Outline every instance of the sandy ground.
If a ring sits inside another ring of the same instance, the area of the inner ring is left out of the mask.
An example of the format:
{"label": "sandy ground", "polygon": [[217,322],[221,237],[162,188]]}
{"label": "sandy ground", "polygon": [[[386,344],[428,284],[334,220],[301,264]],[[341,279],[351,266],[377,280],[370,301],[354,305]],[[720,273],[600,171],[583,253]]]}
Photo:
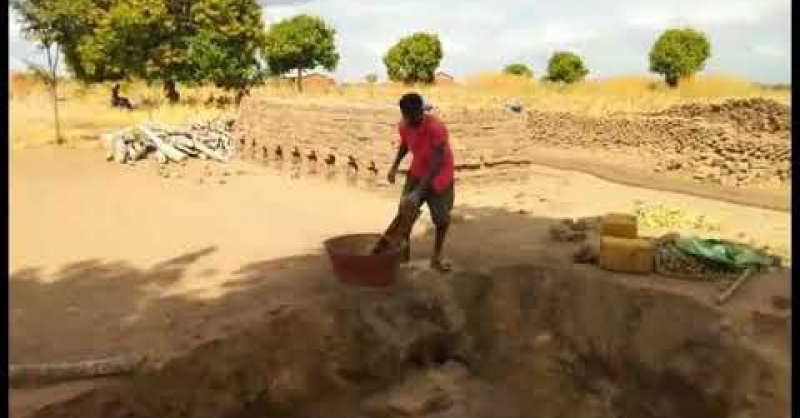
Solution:
{"label": "sandy ground", "polygon": [[[243,162],[212,166],[213,175],[204,174],[205,163],[194,161],[181,170],[181,178],[160,178],[154,165],[122,166],[105,162],[98,150],[63,150],[41,149],[12,151],[10,162],[10,362],[15,363],[70,361],[103,357],[133,351],[146,351],[160,355],[191,346],[270,308],[291,302],[292,298],[310,298],[333,285],[320,249],[322,240],[339,234],[382,231],[394,214],[397,189],[346,185],[342,179],[331,185],[318,178],[291,179],[288,173]],[[547,245],[546,229],[551,219],[631,210],[635,201],[660,202],[687,208],[720,221],[725,236],[745,236],[772,247],[789,249],[790,214],[615,184],[584,174],[537,166],[522,180],[468,180],[457,190],[457,217],[450,244],[450,254],[461,268],[482,268],[495,264],[531,260]],[[15,416],[84,386],[69,385],[37,391],[10,391]],[[430,225],[427,217],[417,232],[421,239],[413,251],[420,258],[429,253],[430,237],[424,231]],[[668,285],[694,292],[696,285],[671,280]],[[788,280],[771,285],[787,292]],[[555,248],[556,253],[568,254],[568,248]],[[704,289],[709,296],[716,290]]]}
{"label": "sandy ground", "polygon": [[[226,278],[234,270],[249,262],[317,251],[324,238],[351,231],[372,231],[383,227],[393,208],[393,203],[357,189],[340,190],[327,187],[322,182],[306,181],[299,183],[284,177],[256,175],[257,168],[245,165],[212,166],[213,176],[205,177],[201,162],[186,167],[183,179],[160,179],[154,165],[131,167],[105,163],[100,152],[85,150],[33,150],[15,152],[11,159],[10,204],[11,228],[11,272],[23,269],[41,269],[40,273],[48,275],[67,265],[92,260],[100,262],[123,261],[136,268],[148,268],[182,254],[204,251],[208,254],[194,266],[200,271],[214,268],[214,274],[204,274],[202,284],[205,289],[218,278]],[[189,290],[193,285],[192,280],[174,284],[172,291]]]}
{"label": "sandy ground", "polygon": [[[785,257],[790,257],[791,214],[787,211],[773,210],[736,204],[678,193],[624,185],[579,172],[562,170],[540,166],[526,170],[523,178],[511,180],[484,178],[468,183],[459,196],[460,202],[470,206],[500,206],[514,212],[522,210],[538,216],[553,218],[596,216],[611,212],[633,213],[638,203],[646,205],[662,204],[666,207],[679,209],[693,216],[704,216],[709,222],[719,226],[719,230],[701,229],[679,229],[681,233],[710,237],[719,237],[768,247]],[[658,236],[669,231],[661,229],[642,229],[641,234],[647,236]]]}
{"label": "sandy ground", "polygon": [[656,173],[648,167],[654,167],[660,159],[641,150],[625,150],[603,151],[582,149],[578,147],[560,148],[543,148],[537,148],[536,153],[531,156],[531,162],[540,166],[579,172],[617,184],[663,191],[741,205],[785,212],[789,212],[791,207],[790,189],[784,185],[777,183],[768,183],[755,186],[737,187],[692,180],[690,175],[666,172]]}

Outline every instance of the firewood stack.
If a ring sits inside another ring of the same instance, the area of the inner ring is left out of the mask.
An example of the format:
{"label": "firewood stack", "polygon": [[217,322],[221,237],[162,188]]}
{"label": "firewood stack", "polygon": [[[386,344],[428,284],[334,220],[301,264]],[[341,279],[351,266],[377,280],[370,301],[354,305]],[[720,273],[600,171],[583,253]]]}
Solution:
{"label": "firewood stack", "polygon": [[183,162],[190,158],[209,159],[221,162],[228,162],[233,155],[235,150],[232,129],[235,120],[231,118],[221,118],[200,122],[196,122],[187,127],[180,127],[154,122],[144,123],[135,128],[130,128],[109,134],[105,134],[101,137],[107,152],[106,157],[108,161],[114,161],[121,164],[132,164],[139,160],[147,158],[151,155],[161,164],[166,164],[170,162]]}

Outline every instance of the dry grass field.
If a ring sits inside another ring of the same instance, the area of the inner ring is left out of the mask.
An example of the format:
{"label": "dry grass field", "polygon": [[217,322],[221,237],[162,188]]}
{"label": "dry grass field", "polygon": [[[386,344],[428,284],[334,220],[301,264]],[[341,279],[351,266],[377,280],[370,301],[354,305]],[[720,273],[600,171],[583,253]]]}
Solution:
{"label": "dry grass field", "polygon": [[[398,97],[411,88],[421,92],[430,102],[440,106],[472,108],[499,107],[510,101],[518,102],[531,109],[572,112],[591,115],[601,115],[618,112],[654,112],[680,104],[719,102],[729,98],[764,97],[788,104],[790,92],[764,89],[739,78],[727,76],[709,76],[687,81],[679,89],[668,89],[659,80],[643,77],[620,77],[586,82],[572,86],[558,86],[500,74],[482,74],[470,77],[453,86],[423,86],[409,87],[392,83],[369,85],[363,83],[338,86],[324,90],[309,89],[300,96],[291,85],[272,83],[254,89],[250,94],[301,103],[380,104],[393,106]],[[148,101],[157,105],[128,112],[109,108],[110,83],[86,86],[74,82],[62,82],[59,93],[61,100],[60,113],[64,140],[71,146],[80,146],[95,139],[97,135],[146,120],[157,120],[178,123],[217,114],[222,110],[204,104],[210,95],[219,96],[226,93],[211,87],[180,88],[181,104],[165,107],[161,88],[138,82],[122,83],[122,94],[136,105]],[[52,101],[43,85],[29,78],[17,76],[11,83],[10,120],[10,146],[16,148],[47,144],[53,141]]]}
{"label": "dry grass field", "polygon": [[[59,89],[62,136],[68,147],[94,146],[100,134],[120,129],[143,121],[154,120],[171,123],[182,123],[198,118],[204,118],[219,113],[217,109],[197,105],[183,104],[175,106],[157,106],[137,109],[131,112],[110,108],[109,103],[111,84],[105,84],[85,87],[72,82],[65,82]],[[12,98],[9,105],[10,119],[9,145],[13,148],[23,148],[50,144],[54,144],[54,123],[51,96],[42,84],[29,80],[25,82],[12,83]],[[146,100],[151,100],[157,103],[163,102],[163,96],[158,88],[145,86],[139,82],[123,86],[122,94],[138,104]],[[211,89],[196,89],[184,92],[185,100],[197,100],[201,97],[206,98]]]}

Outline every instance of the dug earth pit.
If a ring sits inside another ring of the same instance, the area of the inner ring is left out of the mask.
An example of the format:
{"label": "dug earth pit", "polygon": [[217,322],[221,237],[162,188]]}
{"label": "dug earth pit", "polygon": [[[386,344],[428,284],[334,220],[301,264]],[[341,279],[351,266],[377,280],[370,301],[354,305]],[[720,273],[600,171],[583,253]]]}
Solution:
{"label": "dug earth pit", "polygon": [[404,267],[396,285],[385,290],[365,290],[343,286],[329,295],[279,311],[265,312],[261,319],[231,335],[205,343],[149,371],[86,392],[74,398],[39,409],[33,417],[137,418],[142,417],[389,417],[412,416],[439,417],[687,417],[789,417],[790,354],[762,348],[752,336],[740,331],[722,311],[690,297],[585,274],[585,270],[567,264],[558,266],[526,265],[499,268],[485,273],[457,272],[444,276],[416,266]]}

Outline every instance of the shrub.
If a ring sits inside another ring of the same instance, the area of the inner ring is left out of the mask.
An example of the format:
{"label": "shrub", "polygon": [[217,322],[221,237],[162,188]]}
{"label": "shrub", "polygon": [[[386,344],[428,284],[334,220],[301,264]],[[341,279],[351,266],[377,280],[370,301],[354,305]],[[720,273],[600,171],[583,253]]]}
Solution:
{"label": "shrub", "polygon": [[688,28],[686,29],[671,29],[666,31],[656,40],[649,54],[650,70],[655,73],[663,75],[667,84],[672,87],[676,87],[680,79],[687,78],[702,70],[707,60],[711,55],[711,46],[705,34],[696,30]]}
{"label": "shrub", "polygon": [[511,64],[505,67],[504,73],[511,75],[526,77],[531,78],[533,77],[533,73],[531,69],[524,64],[518,63],[514,63],[516,64]]}
{"label": "shrub", "polygon": [[297,72],[296,82],[298,90],[302,91],[302,79],[304,70],[311,70],[321,67],[328,71],[333,71],[338,65],[340,57],[336,51],[335,42],[336,31],[325,23],[321,18],[305,15],[299,15],[290,19],[282,21],[272,26],[266,36],[265,47],[265,54],[269,69],[273,75],[281,75],[293,70]]}
{"label": "shrub", "polygon": [[438,68],[443,57],[443,51],[441,43],[437,35],[426,33],[417,33],[410,36],[403,38],[387,52],[383,59],[390,80],[409,84],[419,82],[430,83],[434,81],[436,69]]}
{"label": "shrub", "polygon": [[569,84],[581,81],[587,76],[589,72],[585,66],[582,59],[576,54],[569,52],[556,52],[551,58],[548,64],[546,81],[561,82]]}

